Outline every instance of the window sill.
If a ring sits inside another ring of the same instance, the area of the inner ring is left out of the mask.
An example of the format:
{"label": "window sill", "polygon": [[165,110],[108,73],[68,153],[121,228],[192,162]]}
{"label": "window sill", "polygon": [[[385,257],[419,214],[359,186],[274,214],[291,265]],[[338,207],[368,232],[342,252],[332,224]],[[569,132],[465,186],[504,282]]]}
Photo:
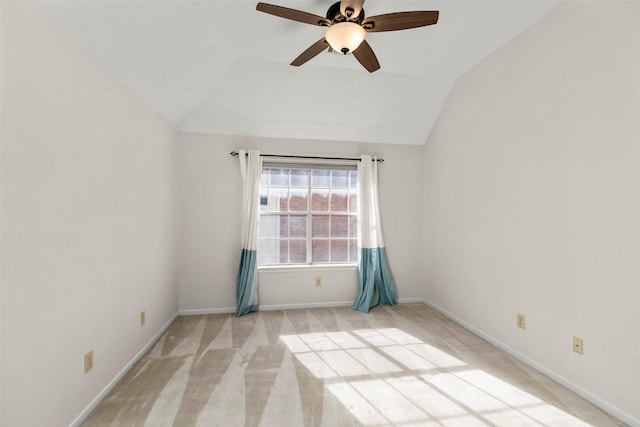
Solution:
{"label": "window sill", "polygon": [[267,266],[260,266],[257,268],[259,273],[280,273],[284,272],[288,273],[305,272],[339,271],[355,271],[359,268],[357,264],[323,264],[319,265],[289,265]]}

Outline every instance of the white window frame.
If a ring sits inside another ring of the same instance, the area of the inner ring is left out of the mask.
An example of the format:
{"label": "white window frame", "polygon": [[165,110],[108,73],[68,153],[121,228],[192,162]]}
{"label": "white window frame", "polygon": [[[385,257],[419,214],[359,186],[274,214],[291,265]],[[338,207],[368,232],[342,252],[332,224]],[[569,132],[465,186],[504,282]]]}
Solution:
{"label": "white window frame", "polygon": [[[306,216],[306,263],[291,263],[289,250],[287,263],[265,264],[257,264],[260,269],[276,269],[289,268],[294,269],[307,268],[341,267],[352,268],[357,265],[357,259],[344,262],[337,262],[330,259],[329,262],[313,262],[313,240],[325,240],[329,242],[329,256],[331,256],[331,240],[336,240],[330,236],[323,238],[313,238],[312,231],[312,217],[317,216],[341,216],[348,217],[353,216],[357,217],[357,210],[344,212],[332,212],[330,206],[331,201],[330,196],[333,187],[329,186],[329,211],[312,211],[312,170],[324,170],[329,171],[336,170],[357,171],[357,162],[352,160],[333,160],[327,161],[315,159],[311,162],[305,162],[298,159],[277,159],[263,162],[263,170],[268,169],[297,169],[309,171],[307,189],[308,194],[306,210],[299,213],[290,210],[283,214],[290,216]],[[283,213],[279,211],[260,211],[260,217],[269,215],[278,216]],[[356,227],[356,237],[346,237],[345,240],[357,242],[357,225]],[[301,187],[291,187],[291,180],[287,185],[287,191]],[[357,192],[357,188],[349,187],[345,189]],[[286,240],[291,241],[290,230]],[[271,240],[262,238],[258,235],[258,240]],[[329,222],[329,230],[331,230],[331,222]],[[282,239],[272,239],[276,241]]]}

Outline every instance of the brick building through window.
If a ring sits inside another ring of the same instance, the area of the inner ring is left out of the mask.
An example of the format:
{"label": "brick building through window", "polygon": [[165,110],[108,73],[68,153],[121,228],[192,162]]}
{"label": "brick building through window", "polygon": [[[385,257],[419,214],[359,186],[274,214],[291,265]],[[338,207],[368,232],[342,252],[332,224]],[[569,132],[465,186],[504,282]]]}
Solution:
{"label": "brick building through window", "polygon": [[346,168],[325,166],[321,169],[308,166],[274,167],[266,165],[262,169],[258,245],[258,265],[319,264],[355,264],[357,260],[357,173],[354,167]]}

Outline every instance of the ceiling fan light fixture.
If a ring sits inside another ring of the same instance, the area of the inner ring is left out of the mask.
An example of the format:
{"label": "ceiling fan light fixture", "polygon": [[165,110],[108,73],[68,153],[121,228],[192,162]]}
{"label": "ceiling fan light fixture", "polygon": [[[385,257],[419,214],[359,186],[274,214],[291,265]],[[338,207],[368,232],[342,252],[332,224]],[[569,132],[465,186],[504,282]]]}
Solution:
{"label": "ceiling fan light fixture", "polygon": [[351,52],[357,49],[365,38],[365,31],[361,26],[356,23],[350,22],[342,22],[340,23],[335,23],[328,28],[325,35],[326,40],[335,51],[341,52],[344,54]]}

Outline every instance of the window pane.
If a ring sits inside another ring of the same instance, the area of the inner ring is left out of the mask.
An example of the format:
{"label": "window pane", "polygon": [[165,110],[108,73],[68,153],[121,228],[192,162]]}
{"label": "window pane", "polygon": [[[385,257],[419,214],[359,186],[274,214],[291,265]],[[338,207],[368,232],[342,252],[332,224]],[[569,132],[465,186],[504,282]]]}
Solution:
{"label": "window pane", "polygon": [[355,239],[350,239],[349,242],[349,261],[352,262],[357,262],[358,260],[357,240]]}
{"label": "window pane", "polygon": [[308,188],[309,171],[307,170],[291,169],[291,187]]}
{"label": "window pane", "polygon": [[329,262],[329,240],[312,240],[312,262],[323,263]]}
{"label": "window pane", "polygon": [[264,215],[259,216],[258,231],[258,238],[266,238],[267,236],[267,226],[268,216]]}
{"label": "window pane", "polygon": [[331,240],[331,261],[338,263],[343,263],[348,261],[348,240],[344,239],[338,240]]}
{"label": "window pane", "polygon": [[354,191],[350,192],[348,197],[349,199],[348,205],[349,205],[348,211],[354,213],[358,212],[357,211],[357,195]]}
{"label": "window pane", "polygon": [[328,201],[329,195],[329,190],[312,190],[312,212],[327,212],[329,209],[329,205]]}
{"label": "window pane", "polygon": [[306,250],[307,246],[306,244],[306,240],[290,240],[290,263],[307,263],[306,256]]}
{"label": "window pane", "polygon": [[270,194],[268,206],[268,210],[272,212],[284,212],[288,211],[288,189],[274,189],[270,189]]}
{"label": "window pane", "polygon": [[266,240],[261,240],[260,238],[257,242],[257,262],[260,266],[261,265],[267,264],[268,254],[268,244]]}
{"label": "window pane", "polygon": [[259,231],[258,236],[262,238],[270,238],[279,237],[279,216],[275,215],[261,215],[259,221]]}
{"label": "window pane", "polygon": [[348,236],[348,230],[349,220],[347,216],[333,215],[331,218],[331,237],[336,238],[336,237],[347,238]]}
{"label": "window pane", "polygon": [[321,237],[329,237],[329,215],[314,215],[312,218],[312,238]]}
{"label": "window pane", "polygon": [[307,211],[308,203],[308,189],[291,189],[290,194],[290,200],[289,207],[291,211]]}
{"label": "window pane", "polygon": [[269,169],[263,169],[261,176],[261,183],[260,181],[261,188],[264,188],[268,186],[269,178]]}
{"label": "window pane", "polygon": [[329,188],[329,182],[330,170],[312,170],[312,188]]}
{"label": "window pane", "polygon": [[279,217],[279,226],[277,232],[277,236],[272,236],[274,235],[268,236],[271,237],[288,238],[288,233],[289,229],[288,225],[288,216],[284,215],[280,216]]}
{"label": "window pane", "polygon": [[307,216],[291,216],[289,224],[290,224],[290,238],[307,238]]}
{"label": "window pane", "polygon": [[349,171],[349,187],[354,189],[357,188],[357,171]]}
{"label": "window pane", "polygon": [[288,255],[289,241],[287,240],[280,240],[279,243],[279,263],[282,264],[287,264],[288,262]]}
{"label": "window pane", "polygon": [[337,171],[333,170],[335,171],[331,171],[331,188],[348,188],[348,177],[349,171]]}
{"label": "window pane", "polygon": [[348,202],[347,193],[343,191],[336,191],[332,193],[330,198],[331,200],[331,212],[347,212],[347,206]]}
{"label": "window pane", "polygon": [[273,187],[277,186],[278,187],[287,187],[289,182],[289,169],[270,169],[269,173],[270,177],[270,186]]}
{"label": "window pane", "polygon": [[349,232],[348,236],[351,238],[356,238],[357,236],[357,216],[355,215],[351,215],[347,218],[349,218]]}
{"label": "window pane", "polygon": [[258,262],[263,265],[272,265],[278,263],[279,247],[279,240],[258,240]]}
{"label": "window pane", "polygon": [[264,212],[268,210],[268,188],[265,187],[261,187],[260,194],[260,212]]}

